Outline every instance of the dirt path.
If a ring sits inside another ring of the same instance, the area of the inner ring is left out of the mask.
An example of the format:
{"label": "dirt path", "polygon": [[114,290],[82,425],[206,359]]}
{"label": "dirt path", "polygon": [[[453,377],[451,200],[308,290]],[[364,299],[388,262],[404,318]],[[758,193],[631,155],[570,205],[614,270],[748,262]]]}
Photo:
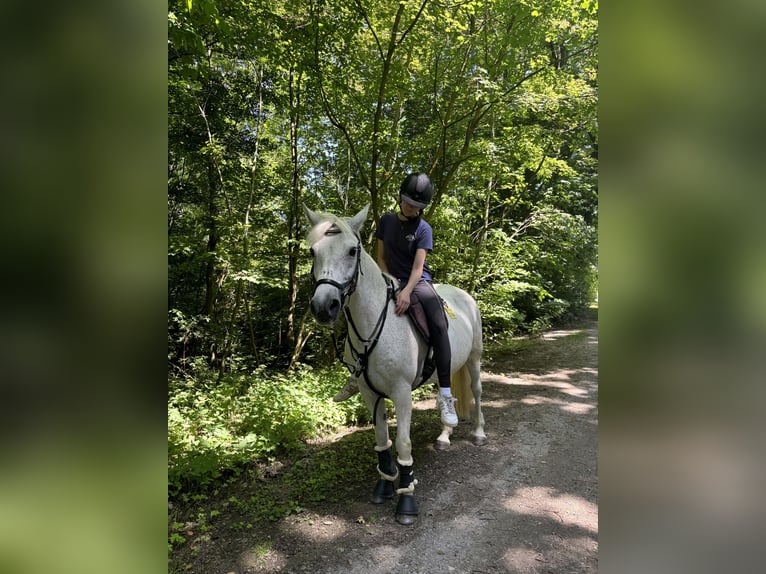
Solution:
{"label": "dirt path", "polygon": [[[188,572],[253,574],[262,572],[347,574],[432,573],[478,574],[491,573],[588,573],[597,571],[598,524],[597,435],[598,377],[597,368],[597,324],[589,321],[571,329],[547,332],[540,338],[524,341],[516,350],[484,360],[482,375],[484,393],[483,404],[489,444],[475,448],[469,441],[469,424],[460,423],[449,451],[436,451],[430,443],[415,449],[415,470],[419,483],[416,494],[421,513],[416,524],[407,528],[394,522],[394,503],[378,506],[367,503],[374,481],[365,481],[357,499],[341,505],[307,509],[268,526],[268,531],[252,532],[211,561],[201,560],[186,567]],[[425,417],[433,422],[426,428],[432,443],[439,431],[432,400],[420,402],[414,418]]]}

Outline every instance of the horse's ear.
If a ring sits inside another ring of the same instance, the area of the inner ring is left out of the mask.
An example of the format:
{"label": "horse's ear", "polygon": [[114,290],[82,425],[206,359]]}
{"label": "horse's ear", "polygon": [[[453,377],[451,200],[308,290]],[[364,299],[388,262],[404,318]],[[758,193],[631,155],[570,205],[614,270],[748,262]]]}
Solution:
{"label": "horse's ear", "polygon": [[368,212],[370,205],[369,203],[348,221],[353,230],[358,234],[367,217]]}
{"label": "horse's ear", "polygon": [[303,209],[306,217],[312,226],[316,226],[321,220],[319,216],[314,212],[308,208],[305,204],[302,204]]}

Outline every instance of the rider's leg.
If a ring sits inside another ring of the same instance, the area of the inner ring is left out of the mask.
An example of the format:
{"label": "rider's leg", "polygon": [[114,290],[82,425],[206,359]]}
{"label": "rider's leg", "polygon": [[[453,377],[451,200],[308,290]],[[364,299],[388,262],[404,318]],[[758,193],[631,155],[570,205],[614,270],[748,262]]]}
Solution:
{"label": "rider's leg", "polygon": [[447,317],[440,299],[433,287],[430,283],[422,281],[414,289],[423,306],[429,325],[430,336],[433,347],[439,386],[439,394],[437,398],[437,403],[440,409],[442,422],[446,425],[453,426],[459,424],[450,387],[451,351],[448,333]]}

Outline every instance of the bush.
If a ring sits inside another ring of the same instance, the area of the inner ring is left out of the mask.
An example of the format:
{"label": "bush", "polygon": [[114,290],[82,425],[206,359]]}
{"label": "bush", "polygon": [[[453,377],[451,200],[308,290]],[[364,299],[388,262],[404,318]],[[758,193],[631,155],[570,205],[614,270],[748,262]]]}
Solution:
{"label": "bush", "polygon": [[244,464],[300,450],[306,440],[351,423],[365,419],[366,411],[358,397],[340,404],[333,403],[331,398],[345,382],[346,372],[339,364],[321,371],[302,365],[288,374],[267,373],[264,368],[248,375],[230,375],[217,382],[212,373],[193,380],[171,380],[169,388],[168,421],[168,482],[171,495],[209,485],[227,471],[237,472]]}
{"label": "bush", "polygon": [[534,272],[539,278],[539,285],[547,291],[557,303],[547,304],[549,309],[541,309],[543,316],[553,313],[564,316],[582,314],[595,298],[597,246],[596,230],[587,224],[582,217],[569,214],[549,207],[540,210],[535,217],[531,232],[520,243],[518,253],[522,266]]}
{"label": "bush", "polygon": [[535,285],[522,281],[508,279],[491,284],[482,291],[477,302],[482,316],[482,323],[485,331],[489,333],[516,332],[523,329],[528,315],[539,303],[541,298],[547,296],[547,292]]}

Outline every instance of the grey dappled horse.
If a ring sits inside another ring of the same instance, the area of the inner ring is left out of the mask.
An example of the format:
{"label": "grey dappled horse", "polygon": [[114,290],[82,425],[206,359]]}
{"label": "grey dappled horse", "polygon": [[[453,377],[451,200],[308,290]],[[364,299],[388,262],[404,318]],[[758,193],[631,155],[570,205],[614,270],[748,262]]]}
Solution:
{"label": "grey dappled horse", "polygon": [[[313,212],[304,206],[305,213],[312,227],[307,238],[313,262],[314,289],[311,300],[311,310],[320,326],[334,326],[343,311],[347,315],[349,327],[342,359],[357,379],[362,396],[373,417],[380,476],[373,493],[373,502],[380,504],[394,497],[393,483],[399,479],[396,519],[401,524],[414,524],[418,511],[413,492],[417,482],[413,476],[410,434],[412,407],[412,390],[421,383],[421,373],[428,348],[425,342],[406,316],[395,316],[393,303],[398,282],[390,276],[383,274],[375,261],[362,249],[360,230],[367,217],[369,205],[351,218],[341,218],[331,214]],[[472,433],[474,445],[485,445],[484,420],[481,409],[480,361],[482,350],[481,318],[475,300],[463,290],[449,285],[434,285],[448,307],[449,336],[452,355],[452,393],[458,399],[456,409],[460,418],[471,417],[474,425]],[[397,421],[396,448],[398,467],[394,465],[383,398],[393,400]],[[452,427],[444,425],[435,445],[441,449],[449,447]]]}

